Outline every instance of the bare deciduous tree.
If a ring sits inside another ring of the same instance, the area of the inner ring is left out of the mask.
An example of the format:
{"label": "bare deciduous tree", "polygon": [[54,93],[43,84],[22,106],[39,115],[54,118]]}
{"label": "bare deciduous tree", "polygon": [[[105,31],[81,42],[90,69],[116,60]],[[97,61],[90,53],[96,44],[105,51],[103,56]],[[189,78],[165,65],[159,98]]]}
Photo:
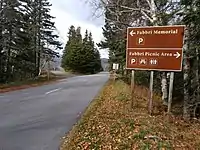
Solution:
{"label": "bare deciduous tree", "polygon": [[[105,17],[105,20],[112,22],[117,26],[118,30],[126,31],[126,27],[129,26],[141,26],[149,25],[149,24],[154,26],[161,25],[165,22],[162,15],[160,14],[170,13],[174,14],[178,12],[180,10],[176,8],[179,7],[177,4],[179,1],[169,0],[162,1],[150,0],[138,0],[134,1],[124,0],[90,0],[89,2],[93,7],[95,11],[95,13],[98,12],[98,16],[104,14],[105,11],[108,11],[111,15],[112,13],[112,17]],[[162,97],[163,101],[166,101],[168,96],[168,92],[167,87],[168,89],[167,82],[166,73],[164,72],[160,74],[162,79],[161,82]],[[126,20],[120,21],[123,16],[124,13],[127,17]]]}

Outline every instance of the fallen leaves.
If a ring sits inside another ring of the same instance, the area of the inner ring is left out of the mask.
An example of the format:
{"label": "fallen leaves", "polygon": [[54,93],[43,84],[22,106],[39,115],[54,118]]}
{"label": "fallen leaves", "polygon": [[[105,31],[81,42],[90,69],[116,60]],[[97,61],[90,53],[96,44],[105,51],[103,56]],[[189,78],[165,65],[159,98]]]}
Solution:
{"label": "fallen leaves", "polygon": [[[142,92],[140,91],[140,87],[137,87],[136,95],[135,99],[137,99],[138,103],[133,109],[130,109],[131,100],[130,91],[130,87],[121,81],[117,81],[108,83],[99,96],[96,100],[92,102],[92,103],[83,116],[81,120],[65,138],[61,147],[61,150],[76,150],[81,149],[90,150],[94,149],[95,150],[99,149],[106,150],[120,150],[157,149],[161,150],[176,149],[186,149],[193,150],[200,148],[200,132],[198,123],[193,123],[187,122],[178,117],[170,116],[165,115],[164,107],[157,100],[154,105],[155,109],[154,116],[150,116],[147,111],[147,107],[146,106],[147,102],[143,96],[148,94],[148,91],[144,88],[142,88]],[[144,94],[144,95],[140,98],[139,94]]]}

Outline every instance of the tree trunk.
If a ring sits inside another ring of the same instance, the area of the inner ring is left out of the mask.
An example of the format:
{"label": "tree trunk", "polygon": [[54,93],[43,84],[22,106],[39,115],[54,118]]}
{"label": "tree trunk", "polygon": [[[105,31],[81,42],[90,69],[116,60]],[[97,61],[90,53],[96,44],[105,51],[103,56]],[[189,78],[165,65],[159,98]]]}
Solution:
{"label": "tree trunk", "polygon": [[[0,17],[0,22],[1,20],[0,25],[0,42],[1,40],[0,49],[0,83],[3,82],[4,78],[4,72],[3,74],[4,70],[3,72],[4,68],[4,65],[3,60],[4,62],[3,57],[3,49],[2,42],[3,44],[2,30],[2,23],[1,25],[2,21],[1,18],[2,20],[2,14]],[[3,1],[1,1],[0,4],[0,13],[3,9]]]}
{"label": "tree trunk", "polygon": [[197,89],[197,101],[200,102],[200,86],[199,73],[199,51],[200,50],[196,49],[196,58],[197,64],[196,75]]}
{"label": "tree trunk", "polygon": [[38,31],[37,29],[38,37],[38,48],[37,63],[37,75],[39,75],[40,66],[40,62],[41,58],[40,60],[41,56],[41,19],[42,13],[41,15],[42,11],[41,13],[42,9],[41,11],[42,7],[42,3],[41,0],[39,0],[39,4],[38,17]]}
{"label": "tree trunk", "polygon": [[[161,84],[162,98],[164,104],[166,104],[168,96],[168,87],[166,74],[167,73],[163,72],[161,74]],[[157,26],[158,25],[157,21],[158,21],[157,15],[156,17],[157,9],[155,3],[155,1],[153,0],[151,0],[151,10],[152,16],[154,23],[153,21],[153,25]]]}
{"label": "tree trunk", "polygon": [[[37,53],[37,20],[35,15],[34,17],[34,36],[33,40],[34,46],[34,53],[35,57],[34,55],[35,58],[34,59],[35,63],[34,66],[35,64],[34,68],[35,66],[34,71],[34,77],[37,77],[37,59],[38,61],[37,56],[38,58]],[[35,7],[34,9],[36,9]]]}
{"label": "tree trunk", "polygon": [[163,72],[161,75],[161,82],[162,96],[162,100],[165,106],[166,105],[167,105],[168,91],[168,86],[167,81],[166,72]]}
{"label": "tree trunk", "polygon": [[48,57],[48,68],[47,75],[47,79],[50,80],[50,59]]}
{"label": "tree trunk", "polygon": [[10,44],[12,43],[12,27],[10,24],[9,29],[9,45],[6,45],[7,49],[8,47],[7,56],[7,60],[6,69],[7,81],[10,81],[11,79],[11,63],[10,65],[11,57],[11,48]]}
{"label": "tree trunk", "polygon": [[190,97],[189,93],[190,83],[189,70],[190,72],[190,64],[188,59],[185,59],[184,62],[184,69],[183,67],[184,71],[184,102],[183,115],[185,119],[191,118],[190,117],[190,111],[189,107]]}
{"label": "tree trunk", "polygon": [[186,42],[184,46],[184,51],[185,53],[184,58],[185,56],[183,63],[184,80],[184,97],[183,116],[185,119],[189,119],[190,117],[190,90],[189,92],[190,86],[191,85],[190,82],[191,82],[190,79],[190,67],[189,54],[188,56],[189,50],[189,40],[188,42],[189,33],[188,29],[186,29],[185,36],[185,42]]}

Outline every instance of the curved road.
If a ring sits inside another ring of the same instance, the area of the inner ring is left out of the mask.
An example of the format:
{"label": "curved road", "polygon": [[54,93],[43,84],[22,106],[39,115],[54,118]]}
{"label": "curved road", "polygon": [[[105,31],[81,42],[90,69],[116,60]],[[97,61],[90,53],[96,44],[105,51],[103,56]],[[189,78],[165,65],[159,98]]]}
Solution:
{"label": "curved road", "polygon": [[65,79],[52,84],[12,92],[0,94],[0,150],[57,150],[60,144],[60,138],[65,135],[65,133],[69,131],[79,118],[81,112],[83,112],[93,98],[97,95],[99,91],[107,81],[109,77],[108,73],[99,73],[99,74],[83,76],[78,76]]}

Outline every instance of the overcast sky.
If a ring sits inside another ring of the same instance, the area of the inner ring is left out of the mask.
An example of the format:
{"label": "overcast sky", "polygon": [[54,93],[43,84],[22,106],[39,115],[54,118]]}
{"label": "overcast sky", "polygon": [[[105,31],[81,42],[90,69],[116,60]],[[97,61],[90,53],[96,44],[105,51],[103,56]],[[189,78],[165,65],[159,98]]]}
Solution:
{"label": "overcast sky", "polygon": [[[79,26],[81,27],[82,35],[84,35],[86,29],[87,29],[92,32],[93,38],[95,42],[96,43],[100,42],[103,38],[102,31],[102,27],[104,23],[103,17],[99,18],[100,19],[92,17],[93,10],[92,9],[90,5],[85,3],[85,0],[50,0],[51,5],[52,3],[51,11],[51,15],[52,15],[57,18],[54,19],[56,27],[57,27],[58,31],[63,43],[65,44],[67,40],[67,34],[70,26],[73,25],[76,27]],[[108,52],[105,50],[100,50],[101,56],[101,57],[106,58],[108,58]]]}

